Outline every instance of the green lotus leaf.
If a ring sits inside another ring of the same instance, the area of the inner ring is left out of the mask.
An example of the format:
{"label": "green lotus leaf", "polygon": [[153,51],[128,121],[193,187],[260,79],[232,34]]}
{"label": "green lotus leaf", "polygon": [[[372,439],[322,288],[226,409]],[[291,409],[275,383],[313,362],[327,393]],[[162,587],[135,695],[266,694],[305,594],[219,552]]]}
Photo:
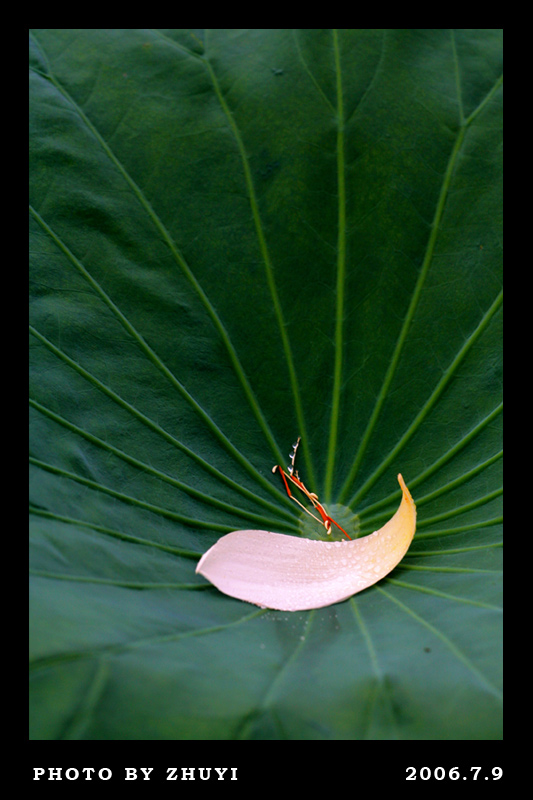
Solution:
{"label": "green lotus leaf", "polygon": [[[501,126],[502,70],[500,30],[213,30],[61,29],[30,32],[31,142],[30,221],[31,255],[31,738],[40,740],[363,739],[491,740],[501,738]],[[356,539],[382,527],[401,501],[396,475],[401,472],[418,508],[417,532],[406,556],[388,576],[358,594],[323,608],[290,612],[263,609],[221,593],[194,570],[202,555],[228,531],[256,529],[301,536],[323,536],[326,531],[289,499],[273,465],[286,466],[299,435],[298,474],[331,516]]]}

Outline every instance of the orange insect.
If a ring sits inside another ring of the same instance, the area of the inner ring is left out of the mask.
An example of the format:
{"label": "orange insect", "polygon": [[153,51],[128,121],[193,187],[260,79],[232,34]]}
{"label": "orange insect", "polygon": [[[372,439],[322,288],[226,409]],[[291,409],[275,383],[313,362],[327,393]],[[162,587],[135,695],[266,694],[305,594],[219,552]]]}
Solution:
{"label": "orange insect", "polygon": [[[331,525],[333,524],[343,532],[347,538],[351,540],[351,538],[345,530],[332,518],[327,514],[324,508],[318,500],[318,496],[307,489],[299,477],[297,472],[294,468],[294,462],[301,437],[299,437],[293,446],[293,450],[290,456],[291,465],[287,469],[287,474],[280,465],[275,465],[272,469],[273,473],[279,471],[289,498],[294,500],[301,508],[318,522],[324,525],[327,533],[331,534]],[[322,518],[320,519],[310,511],[291,493],[288,481],[294,483],[305,495]]]}

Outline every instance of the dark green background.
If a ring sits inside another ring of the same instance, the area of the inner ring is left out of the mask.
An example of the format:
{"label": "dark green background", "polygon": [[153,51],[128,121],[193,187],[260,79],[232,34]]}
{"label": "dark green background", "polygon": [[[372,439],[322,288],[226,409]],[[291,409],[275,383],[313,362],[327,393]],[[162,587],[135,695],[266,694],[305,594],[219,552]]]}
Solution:
{"label": "dark green background", "polygon": [[[30,37],[31,137],[31,435],[32,739],[500,739],[501,735],[500,631],[501,517],[501,32],[497,30],[68,30],[34,30]],[[400,500],[396,476],[401,471],[418,505],[418,530],[408,555],[390,577],[341,604],[309,612],[269,612],[221,595],[194,572],[197,558],[225,531],[253,527],[298,534],[300,513],[270,469],[284,463],[300,434],[299,474],[325,504],[351,506],[365,534],[382,525]]]}

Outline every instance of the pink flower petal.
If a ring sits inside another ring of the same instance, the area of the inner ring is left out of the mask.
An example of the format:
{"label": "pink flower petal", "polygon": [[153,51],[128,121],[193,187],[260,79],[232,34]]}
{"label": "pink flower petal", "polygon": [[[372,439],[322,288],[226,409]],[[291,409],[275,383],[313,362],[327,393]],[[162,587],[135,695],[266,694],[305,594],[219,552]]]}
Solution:
{"label": "pink flower petal", "polygon": [[353,541],[324,541],[304,539],[262,530],[245,530],[235,531],[224,536],[201,557],[196,570],[227,595],[268,608],[291,611],[317,608],[340,602],[370,586],[391,572],[404,556],[414,536],[416,524],[416,507],[401,475],[397,475],[403,494],[399,508],[391,519],[378,531]]}

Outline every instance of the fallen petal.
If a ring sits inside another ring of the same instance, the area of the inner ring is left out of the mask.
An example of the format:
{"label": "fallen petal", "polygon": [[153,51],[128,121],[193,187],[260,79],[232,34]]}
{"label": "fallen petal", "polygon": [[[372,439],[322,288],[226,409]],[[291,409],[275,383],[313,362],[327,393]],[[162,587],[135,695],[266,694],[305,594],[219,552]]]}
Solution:
{"label": "fallen petal", "polygon": [[377,582],[393,570],[406,553],[414,536],[416,524],[416,507],[401,475],[397,475],[403,494],[399,508],[391,519],[378,531],[353,541],[337,541],[331,542],[307,539],[261,530],[240,530],[225,535],[202,556],[196,569],[222,592],[233,597],[268,608],[291,611],[318,608],[342,601]]}

